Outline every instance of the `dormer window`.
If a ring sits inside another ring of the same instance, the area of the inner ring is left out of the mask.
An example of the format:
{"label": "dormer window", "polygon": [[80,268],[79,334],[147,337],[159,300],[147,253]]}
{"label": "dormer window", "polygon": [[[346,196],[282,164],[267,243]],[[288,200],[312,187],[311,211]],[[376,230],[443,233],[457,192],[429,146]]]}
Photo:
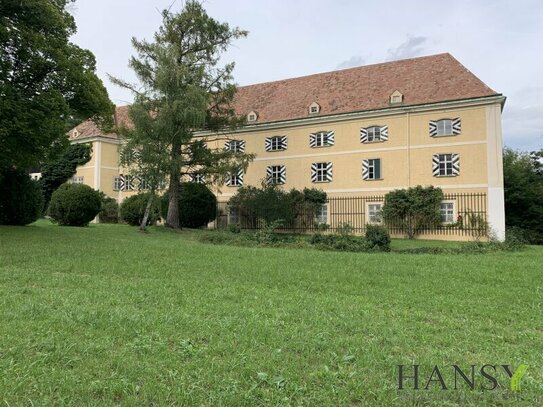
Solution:
{"label": "dormer window", "polygon": [[399,104],[403,102],[403,94],[396,90],[390,96],[390,104]]}
{"label": "dormer window", "polygon": [[316,114],[320,112],[320,105],[318,103],[314,102],[309,106],[309,114]]}
{"label": "dormer window", "polygon": [[257,113],[254,111],[252,111],[248,113],[247,117],[247,121],[250,122],[256,122],[258,117]]}
{"label": "dormer window", "polygon": [[74,129],[72,133],[72,138],[74,138],[78,137],[80,133],[79,133],[77,129]]}

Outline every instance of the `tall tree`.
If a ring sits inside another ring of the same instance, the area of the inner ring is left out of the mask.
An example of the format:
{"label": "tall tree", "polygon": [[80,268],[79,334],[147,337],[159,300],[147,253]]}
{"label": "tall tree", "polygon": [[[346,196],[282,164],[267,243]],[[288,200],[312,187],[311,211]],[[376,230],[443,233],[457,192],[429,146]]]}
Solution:
{"label": "tall tree", "polygon": [[503,158],[506,225],[510,227],[517,227],[528,231],[527,238],[533,243],[543,243],[543,164],[541,160],[543,156],[543,151],[528,153],[505,148]]}
{"label": "tall tree", "polygon": [[[143,152],[152,142],[156,146],[159,137],[161,145],[168,147],[149,155],[156,165],[151,172],[165,172],[169,183],[169,202],[166,224],[173,228],[179,228],[179,184],[182,176],[188,172],[197,171],[208,175],[208,181],[220,182],[225,173],[239,167],[245,167],[253,156],[210,148],[213,141],[226,137],[225,131],[233,129],[242,122],[235,114],[232,104],[236,89],[232,76],[234,63],[219,66],[219,57],[234,40],[246,36],[246,32],[217,21],[209,16],[198,1],[188,1],[178,14],[167,10],[162,13],[163,23],[151,42],[133,38],[132,43],[138,57],[132,57],[130,64],[140,82],[140,87],[112,77],[115,83],[131,90],[136,95],[134,104],[130,110],[134,126],[132,137],[137,138]],[[205,131],[215,136],[202,139],[193,137],[196,131]],[[124,133],[130,139],[130,132],[125,129]]]}
{"label": "tall tree", "polygon": [[113,106],[102,83],[95,73],[96,67],[95,59],[90,51],[82,49],[70,42],[70,37],[77,31],[73,16],[67,10],[67,6],[75,0],[1,0],[0,5],[0,146],[0,170],[12,167],[27,167],[37,165],[54,150],[68,144],[66,133],[70,126],[87,118],[92,118],[101,123],[105,123],[113,113]]}

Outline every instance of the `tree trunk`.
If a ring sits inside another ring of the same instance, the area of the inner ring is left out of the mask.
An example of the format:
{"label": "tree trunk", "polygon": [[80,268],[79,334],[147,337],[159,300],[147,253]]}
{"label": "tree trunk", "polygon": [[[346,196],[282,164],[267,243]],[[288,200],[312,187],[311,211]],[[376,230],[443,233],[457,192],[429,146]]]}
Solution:
{"label": "tree trunk", "polygon": [[150,212],[154,198],[155,195],[154,190],[152,190],[149,197],[145,210],[143,218],[139,228],[142,232],[146,230],[147,223],[149,218]]}
{"label": "tree trunk", "polygon": [[181,144],[176,141],[172,144],[171,158],[173,162],[169,176],[169,197],[168,210],[166,222],[166,226],[176,229],[180,229],[179,210],[179,199],[180,191],[179,184],[181,167],[180,169],[181,148]]}

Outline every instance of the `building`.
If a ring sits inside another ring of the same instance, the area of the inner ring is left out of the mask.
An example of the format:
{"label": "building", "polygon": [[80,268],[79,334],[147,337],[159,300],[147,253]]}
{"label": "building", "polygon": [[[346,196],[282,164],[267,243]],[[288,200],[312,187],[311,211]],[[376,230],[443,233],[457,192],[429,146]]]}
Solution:
{"label": "building", "polygon": [[[499,238],[503,238],[505,227],[503,189],[501,115],[506,97],[491,89],[449,54],[436,55],[372,65],[241,87],[236,95],[235,106],[238,113],[247,116],[247,124],[232,134],[225,148],[240,149],[257,155],[245,173],[233,174],[218,194],[219,201],[227,201],[241,185],[257,185],[266,177],[288,188],[319,187],[331,197],[354,197],[383,196],[387,191],[419,185],[440,187],[449,196],[459,195],[484,197],[484,214],[492,230]],[[124,176],[118,162],[120,140],[113,134],[102,134],[93,123],[85,122],[73,129],[70,136],[73,143],[93,142],[93,159],[83,167],[79,168],[74,179],[104,192],[120,201],[139,188],[134,179]],[[444,223],[455,223],[461,214],[473,210],[453,198],[442,203],[442,216]],[[362,210],[367,216],[366,221],[378,221],[379,202],[369,199]],[[127,107],[119,107],[116,111],[116,121],[127,121]],[[322,220],[330,221],[331,212],[325,208]],[[198,133],[196,137],[205,137],[206,133]]]}

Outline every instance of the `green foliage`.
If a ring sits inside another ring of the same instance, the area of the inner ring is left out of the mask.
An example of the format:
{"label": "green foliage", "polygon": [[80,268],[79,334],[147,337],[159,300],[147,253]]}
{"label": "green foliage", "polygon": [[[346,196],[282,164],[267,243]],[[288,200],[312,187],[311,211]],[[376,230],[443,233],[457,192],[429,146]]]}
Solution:
{"label": "green foliage", "polygon": [[93,220],[100,211],[101,207],[101,201],[99,192],[83,184],[73,184],[67,183],[62,185],[53,192],[50,202],[48,212],[50,217],[59,224],[63,226],[87,226],[89,222]]}
{"label": "green foliage", "polygon": [[368,224],[366,227],[366,231],[365,235],[367,243],[370,247],[374,248],[381,251],[390,251],[390,246],[391,240],[390,235],[386,227],[380,225],[376,225]]}
{"label": "green foliage", "polygon": [[76,168],[85,164],[91,159],[92,147],[90,144],[74,144],[68,146],[61,156],[49,163],[45,164],[42,168],[42,176],[40,180],[45,201],[45,206],[47,206],[53,192],[61,185],[68,181],[76,172]]}
{"label": "green foliage", "polygon": [[[120,206],[120,216],[122,221],[134,226],[140,226],[143,220],[145,214],[145,210],[149,200],[150,192],[133,195],[124,199]],[[160,203],[158,199],[154,199],[153,203],[151,207],[147,223],[147,225],[155,224],[160,218]]]}
{"label": "green foliage", "polygon": [[219,66],[221,53],[227,50],[233,41],[246,36],[246,32],[211,18],[198,1],[188,0],[179,13],[173,13],[169,9],[162,12],[162,25],[154,37],[154,42],[133,40],[132,44],[138,55],[130,60],[130,66],[141,84],[136,86],[116,78],[111,79],[115,83],[134,92],[135,100],[129,112],[135,128],[121,130],[127,140],[142,152],[136,164],[137,169],[144,178],[164,179],[169,177],[169,212],[166,217],[166,225],[175,228],[181,226],[178,209],[181,195],[178,182],[183,175],[195,171],[206,174],[209,181],[223,182],[225,174],[247,166],[253,155],[205,148],[203,140],[195,141],[193,136],[195,131],[205,130],[214,133],[222,132],[226,128],[234,128],[242,122],[236,115],[232,103],[236,89],[232,78],[233,63]]}
{"label": "green foliage", "polygon": [[[205,226],[216,218],[217,214],[217,199],[207,186],[199,183],[185,182],[187,183],[181,183],[179,188],[180,192],[179,207],[180,226],[190,228],[199,228]],[[164,219],[167,215],[169,202],[169,195],[165,194],[161,200],[161,214]]]}
{"label": "green foliage", "polygon": [[441,222],[440,215],[440,204],[443,199],[443,194],[440,188],[418,186],[413,188],[396,190],[390,192],[386,194],[382,212],[385,223],[389,226],[398,228],[410,238],[414,238],[418,234],[424,229],[438,226]]}
{"label": "green foliage", "polygon": [[69,128],[87,118],[109,118],[113,112],[113,106],[101,81],[96,74],[96,62],[91,52],[80,48],[70,41],[76,30],[74,18],[66,9],[71,0],[27,0],[23,1],[3,0],[0,6],[0,143],[0,170],[13,167],[23,168],[36,165],[67,144],[66,132]]}
{"label": "green foliage", "polygon": [[237,234],[237,233],[241,233],[241,228],[239,224],[235,223],[232,223],[228,225],[228,228],[229,232]]}
{"label": "green foliage", "polygon": [[543,154],[543,149],[539,152],[534,152],[530,154],[509,149],[505,149],[503,159],[506,226],[520,228],[526,231],[525,235],[531,243],[538,244],[543,244],[543,166],[541,158]]}
{"label": "green foliage", "polygon": [[310,244],[321,250],[354,252],[364,252],[371,251],[371,249],[364,238],[359,236],[355,236],[351,234],[322,234],[316,233],[310,237]]}
{"label": "green foliage", "polygon": [[310,227],[315,226],[316,216],[320,208],[326,201],[326,193],[315,189],[311,189],[305,188],[302,192],[294,189],[287,192],[283,190],[277,185],[263,183],[260,188],[249,186],[239,188],[237,193],[230,199],[228,206],[236,210],[245,224],[241,226],[252,227],[260,226],[264,222],[268,225],[274,222],[281,221],[286,227],[294,226],[302,230]]}
{"label": "green foliage", "polygon": [[43,206],[43,198],[41,189],[37,182],[32,180],[26,172],[19,170],[7,170],[0,173],[0,224],[9,225],[26,225],[33,222],[40,217]]}
{"label": "green foliage", "polygon": [[118,223],[119,217],[119,206],[116,200],[106,195],[102,192],[100,192],[101,202],[101,209],[99,213],[99,219],[100,223]]}
{"label": "green foliage", "polygon": [[258,229],[255,233],[255,237],[256,241],[260,244],[268,244],[277,242],[280,239],[277,233],[277,229],[283,225],[283,220],[275,220],[269,223],[264,220],[262,227]]}

